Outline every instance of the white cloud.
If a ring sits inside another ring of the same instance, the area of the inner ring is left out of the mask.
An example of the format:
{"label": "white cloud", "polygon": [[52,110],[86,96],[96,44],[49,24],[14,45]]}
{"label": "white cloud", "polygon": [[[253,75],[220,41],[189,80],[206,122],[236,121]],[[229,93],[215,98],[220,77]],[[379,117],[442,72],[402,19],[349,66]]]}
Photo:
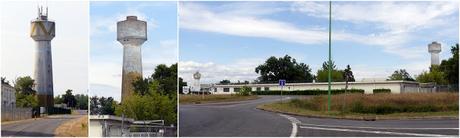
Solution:
{"label": "white cloud", "polygon": [[[440,32],[450,31],[450,27],[446,27],[444,22],[448,15],[451,15],[457,11],[457,4],[450,2],[425,2],[421,4],[384,2],[349,2],[342,4],[335,2],[333,16],[335,20],[345,21],[357,24],[364,23],[374,23],[376,28],[381,28],[383,31],[370,34],[362,34],[345,31],[334,31],[332,38],[335,41],[342,41],[353,42],[370,46],[380,46],[384,52],[396,55],[406,59],[416,59],[421,58],[424,54],[419,46],[410,45],[411,40],[415,40],[420,36],[413,32],[420,29],[437,27],[442,26]],[[263,6],[254,6],[255,4],[250,6],[246,3],[229,5],[239,5],[242,7],[227,8],[226,11],[213,11],[208,7],[196,3],[186,2],[181,2],[179,11],[180,17],[180,25],[181,29],[186,29],[248,37],[259,37],[304,44],[327,44],[328,38],[328,33],[327,29],[315,27],[307,28],[298,27],[291,23],[265,18],[260,15],[281,11],[285,11],[281,9],[269,11],[264,10]],[[291,11],[305,13],[310,16],[324,18],[328,18],[328,7],[327,2],[294,2],[291,7]],[[249,7],[254,11],[261,9],[261,13],[250,13],[246,14],[237,11],[245,11]]]}
{"label": "white cloud", "polygon": [[233,82],[239,81],[251,81],[256,80],[258,76],[255,72],[255,67],[264,62],[260,59],[242,59],[230,64],[218,64],[211,62],[202,63],[193,61],[183,61],[179,62],[179,77],[182,77],[185,81],[190,83],[193,79],[192,78],[194,72],[199,71],[202,75],[201,82],[206,83],[216,83],[224,79],[227,79]]}
{"label": "white cloud", "polygon": [[[89,11],[87,2],[48,2],[49,12],[49,19],[56,21],[56,36],[52,41],[53,74],[54,88],[54,95],[63,94],[68,89],[73,89],[73,93],[83,94],[87,94],[88,86],[88,43]],[[36,18],[37,14],[37,3],[31,2],[25,2],[5,1],[1,3],[1,19],[1,74],[9,80],[13,80],[17,77],[24,76],[29,76],[33,77],[34,66],[35,42],[29,37],[30,25],[30,21]]]}

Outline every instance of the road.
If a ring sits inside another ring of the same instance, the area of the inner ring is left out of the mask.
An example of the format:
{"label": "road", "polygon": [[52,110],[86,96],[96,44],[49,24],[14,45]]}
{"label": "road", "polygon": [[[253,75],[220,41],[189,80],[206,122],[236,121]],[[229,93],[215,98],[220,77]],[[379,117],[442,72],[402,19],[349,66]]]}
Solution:
{"label": "road", "polygon": [[[267,136],[278,136],[282,137],[295,136],[328,136],[332,137],[339,136],[398,136],[396,137],[408,136],[412,137],[417,136],[459,136],[458,127],[458,120],[454,119],[435,119],[413,120],[388,120],[366,121],[319,118],[312,118],[299,116],[287,115],[259,110],[255,106],[265,103],[274,102],[280,100],[280,96],[262,96],[262,98],[255,100],[239,102],[227,103],[192,105],[180,105],[179,114],[179,135],[182,136]],[[294,97],[284,97],[287,98],[296,98]]]}
{"label": "road", "polygon": [[58,126],[67,121],[73,119],[80,117],[84,115],[52,115],[54,116],[49,116],[44,118],[33,120],[26,120],[15,122],[8,123],[4,124],[1,125],[1,136],[4,137],[9,137],[13,136],[26,137],[35,136],[46,137],[50,137],[54,136],[54,131]]}

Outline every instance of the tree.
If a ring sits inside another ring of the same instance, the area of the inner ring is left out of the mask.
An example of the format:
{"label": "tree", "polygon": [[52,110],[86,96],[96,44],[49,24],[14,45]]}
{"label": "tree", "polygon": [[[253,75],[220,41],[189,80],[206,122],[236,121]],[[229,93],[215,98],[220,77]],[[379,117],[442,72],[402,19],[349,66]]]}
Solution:
{"label": "tree", "polygon": [[187,82],[184,82],[182,78],[180,76],[179,79],[179,92],[180,94],[184,94],[183,91],[182,87],[183,88],[185,86],[187,86]]}
{"label": "tree", "polygon": [[25,76],[27,77],[18,77],[15,82],[14,87],[16,91],[16,106],[19,107],[38,107],[38,100],[36,96],[36,92],[34,89],[33,91],[34,81],[30,76]]}
{"label": "tree", "polygon": [[167,123],[172,124],[176,124],[177,116],[177,63],[168,68],[166,65],[158,65],[156,68],[154,73],[148,78],[140,78],[133,83],[134,89],[134,94],[130,96],[118,106],[117,105],[115,109],[115,113],[119,116],[123,114],[127,117],[136,119],[137,120],[150,120],[163,119]]}
{"label": "tree", "polygon": [[451,49],[452,57],[446,60],[442,60],[442,61],[439,68],[442,73],[443,71],[445,75],[445,79],[446,79],[448,84],[457,84],[459,83],[458,79],[459,73],[459,61],[458,63],[459,57],[459,52],[458,54],[459,48],[459,44],[455,44],[457,45],[451,47]]}
{"label": "tree", "polygon": [[9,85],[9,81],[6,81],[6,77],[1,77],[1,82],[2,84],[6,84]]}
{"label": "tree", "polygon": [[29,76],[25,76],[27,77],[19,77],[16,79],[14,89],[15,87],[16,92],[18,92],[22,94],[29,95],[34,94],[32,95],[36,94],[36,92],[33,88],[34,84],[34,80]]}
{"label": "tree", "polygon": [[99,115],[100,113],[100,108],[99,110],[100,104],[98,100],[99,98],[96,96],[94,96],[90,98],[90,114],[93,115]]}
{"label": "tree", "polygon": [[222,85],[231,84],[231,81],[229,80],[225,80],[227,79],[220,81],[219,84],[224,84]]}
{"label": "tree", "polygon": [[241,96],[247,96],[251,95],[251,90],[252,92],[251,87],[247,86],[243,86],[237,94]]}
{"label": "tree", "polygon": [[67,92],[62,96],[63,100],[63,103],[67,104],[67,107],[76,107],[77,103],[77,101],[74,95],[73,96],[72,91],[73,90],[69,89],[65,91]]}
{"label": "tree", "polygon": [[394,73],[390,76],[389,76],[388,80],[400,80],[411,81],[415,81],[405,69],[401,69],[394,71]]}
{"label": "tree", "polygon": [[87,110],[88,108],[88,96],[83,94],[77,94],[75,95],[76,103],[76,108],[83,110]]}
{"label": "tree", "polygon": [[[318,70],[317,72],[316,81],[319,82],[328,82],[328,75],[329,71],[328,62],[324,61],[322,65],[322,69]],[[331,72],[331,76],[332,82],[341,82],[345,81],[344,76],[344,71],[340,70],[337,69],[335,64],[333,63],[335,62],[331,62],[331,68],[332,66]],[[351,72],[351,69],[350,70]]]}
{"label": "tree", "polygon": [[115,115],[115,109],[117,105],[117,102],[111,97],[106,98],[104,97],[99,98],[95,96],[91,98],[91,114],[98,115]]}
{"label": "tree", "polygon": [[346,81],[353,82],[355,81],[355,79],[352,71],[351,70],[350,65],[347,65],[346,69],[342,72],[345,74],[343,74]]}
{"label": "tree", "polygon": [[429,72],[425,71],[424,71],[419,75],[416,78],[417,82],[426,83],[446,84],[448,83],[448,80],[445,79],[445,73],[440,70],[439,66],[435,65],[432,65]]}
{"label": "tree", "polygon": [[54,104],[59,104],[64,103],[63,98],[62,99],[61,95],[57,95],[59,96],[54,97]]}
{"label": "tree", "polygon": [[163,93],[176,94],[177,92],[177,63],[175,64],[173,64],[169,67],[163,64],[158,65],[155,69],[155,72],[151,75],[151,79],[158,81],[159,85],[158,88],[158,92]]}
{"label": "tree", "polygon": [[259,74],[260,75],[257,82],[265,83],[270,82],[277,82],[282,79],[286,80],[288,82],[312,82],[313,80],[313,75],[311,74],[311,70],[309,66],[303,63],[297,63],[297,61],[293,58],[288,55],[286,55],[283,57],[277,58],[273,56],[269,57],[265,62],[264,64],[260,65],[255,68],[255,72]]}

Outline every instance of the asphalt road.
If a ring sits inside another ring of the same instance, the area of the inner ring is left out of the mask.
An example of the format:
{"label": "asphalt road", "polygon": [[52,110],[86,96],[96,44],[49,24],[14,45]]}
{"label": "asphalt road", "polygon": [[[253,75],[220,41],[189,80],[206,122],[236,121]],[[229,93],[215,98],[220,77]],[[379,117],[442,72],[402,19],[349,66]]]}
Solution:
{"label": "asphalt road", "polygon": [[58,126],[67,121],[73,119],[81,117],[83,115],[58,115],[54,116],[49,116],[44,118],[33,120],[27,120],[2,124],[1,127],[1,136],[4,137],[18,136],[21,137],[36,137],[34,136],[41,137],[50,137],[54,136],[54,131]]}
{"label": "asphalt road", "polygon": [[[394,136],[401,137],[408,136],[412,137],[417,136],[459,136],[458,120],[454,119],[435,119],[413,120],[388,120],[366,121],[335,119],[319,118],[312,118],[274,113],[256,109],[256,105],[273,102],[280,100],[280,96],[262,96],[262,98],[255,100],[240,102],[212,104],[190,105],[180,105],[179,114],[180,112],[179,133],[180,136],[270,136],[280,136],[284,137],[293,136],[324,136],[333,137],[356,136]],[[291,99],[296,97],[287,97]]]}

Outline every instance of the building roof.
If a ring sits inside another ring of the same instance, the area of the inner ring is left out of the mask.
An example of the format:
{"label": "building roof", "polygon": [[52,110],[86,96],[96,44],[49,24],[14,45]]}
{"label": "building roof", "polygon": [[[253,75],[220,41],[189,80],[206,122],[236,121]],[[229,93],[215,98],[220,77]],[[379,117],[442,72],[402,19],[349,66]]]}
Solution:
{"label": "building roof", "polygon": [[[419,84],[418,82],[412,81],[397,80],[393,81],[378,81],[356,82],[347,82],[351,85],[355,84],[389,84],[398,83],[415,84]],[[267,84],[227,84],[223,85],[219,84],[215,84],[214,86],[225,87],[234,87],[251,86],[258,86],[262,87],[267,86],[277,86],[280,84],[276,83],[269,83]],[[314,85],[328,85],[328,82],[317,82],[315,83],[286,83],[285,86],[297,86]],[[343,85],[346,83],[344,82],[331,82],[332,85]]]}
{"label": "building roof", "polygon": [[[120,117],[112,115],[90,115],[90,120],[111,120],[118,121],[122,121],[122,117]],[[124,121],[130,122],[130,123],[134,122],[134,119],[130,118],[124,118]]]}

